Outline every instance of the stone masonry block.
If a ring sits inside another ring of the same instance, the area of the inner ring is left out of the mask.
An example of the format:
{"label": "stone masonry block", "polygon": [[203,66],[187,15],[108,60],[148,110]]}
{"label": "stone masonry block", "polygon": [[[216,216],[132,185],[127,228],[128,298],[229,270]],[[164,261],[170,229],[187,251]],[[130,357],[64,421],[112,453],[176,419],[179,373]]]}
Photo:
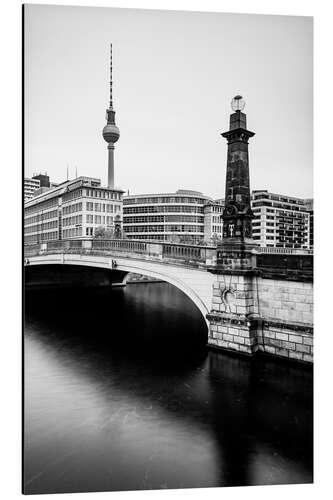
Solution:
{"label": "stone masonry block", "polygon": [[302,344],[302,336],[295,335],[289,334],[289,340],[290,342],[294,342],[297,343]]}
{"label": "stone masonry block", "polygon": [[264,333],[264,338],[268,338],[275,339],[276,337],[276,333],[269,330],[265,330]]}
{"label": "stone masonry block", "polygon": [[223,340],[219,340],[217,345],[220,347],[222,347],[227,348],[228,346],[228,342]]}
{"label": "stone masonry block", "polygon": [[240,344],[245,344],[245,341],[244,337],[236,336],[233,337],[233,342]]}
{"label": "stone masonry block", "polygon": [[251,337],[249,338],[244,338],[244,341],[245,345],[249,345],[250,346],[254,345],[255,341],[256,342],[255,338]]}
{"label": "stone masonry block", "polygon": [[264,351],[273,354],[277,353],[276,352],[276,351],[275,347],[271,346],[267,346],[266,344]]}
{"label": "stone masonry block", "polygon": [[296,351],[301,352],[308,354],[310,353],[310,346],[300,344],[296,344]]}
{"label": "stone masonry block", "polygon": [[242,352],[250,353],[252,352],[251,347],[243,345],[239,345],[239,351]]}
{"label": "stone masonry block", "polygon": [[240,330],[238,328],[230,327],[228,329],[228,333],[232,335],[238,335],[240,334]]}
{"label": "stone masonry block", "polygon": [[309,362],[313,362],[313,357],[312,355],[304,354],[303,355],[303,360]]}
{"label": "stone masonry block", "polygon": [[299,352],[293,351],[289,351],[289,358],[291,358],[301,360],[303,359],[303,354]]}
{"label": "stone masonry block", "polygon": [[281,347],[281,343],[282,341],[274,339],[267,339],[266,341],[266,345],[274,346],[275,347],[279,347],[279,348]]}
{"label": "stone masonry block", "polygon": [[313,344],[313,337],[304,336],[303,339],[303,344],[306,345],[312,346]]}
{"label": "stone masonry block", "polygon": [[236,332],[232,333],[235,335],[239,335],[248,338],[252,336],[252,334],[249,330],[248,328],[238,328],[237,327]]}
{"label": "stone masonry block", "polygon": [[289,350],[295,350],[295,343],[293,343],[285,341],[281,341],[281,347],[282,347]]}
{"label": "stone masonry block", "polygon": [[232,342],[228,342],[228,348],[239,351],[240,349],[240,348],[239,344],[234,343]]}
{"label": "stone masonry block", "polygon": [[302,320],[304,323],[311,324],[313,323],[313,314],[310,312],[302,312]]}
{"label": "stone masonry block", "polygon": [[227,341],[231,341],[232,343],[233,339],[233,335],[227,334],[223,334],[223,340]]}
{"label": "stone masonry block", "polygon": [[288,335],[288,334],[277,332],[276,331],[275,337],[279,340],[288,341],[289,336]]}

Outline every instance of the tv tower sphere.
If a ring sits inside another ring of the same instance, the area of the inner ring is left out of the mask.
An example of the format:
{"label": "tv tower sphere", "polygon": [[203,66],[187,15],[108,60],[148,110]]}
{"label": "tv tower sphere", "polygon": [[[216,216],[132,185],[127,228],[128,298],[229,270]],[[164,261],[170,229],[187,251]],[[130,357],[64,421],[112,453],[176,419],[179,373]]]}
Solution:
{"label": "tv tower sphere", "polygon": [[117,142],[120,136],[120,133],[118,128],[115,124],[109,123],[107,123],[103,129],[103,136],[104,140],[108,143],[113,143],[113,144]]}

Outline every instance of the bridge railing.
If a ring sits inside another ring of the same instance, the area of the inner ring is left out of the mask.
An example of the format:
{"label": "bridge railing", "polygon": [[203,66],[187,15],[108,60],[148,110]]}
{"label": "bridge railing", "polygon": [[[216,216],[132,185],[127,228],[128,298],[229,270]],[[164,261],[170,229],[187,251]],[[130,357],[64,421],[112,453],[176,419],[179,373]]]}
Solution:
{"label": "bridge railing", "polygon": [[188,261],[213,264],[214,258],[216,261],[216,247],[212,247],[196,245],[176,244],[163,243],[163,257],[168,258],[181,260]]}
{"label": "bridge railing", "polygon": [[[44,242],[37,244],[25,245],[24,250],[25,258],[37,255],[44,255],[50,253],[68,253],[87,254],[110,255],[162,261],[197,267],[214,267],[217,263],[217,248],[212,246],[177,244],[165,242],[157,242],[137,240],[130,240],[110,239],[106,240],[98,239],[73,239],[71,240],[59,240]],[[312,250],[301,249],[297,252],[293,249],[270,247],[257,247],[253,253],[253,266],[258,269],[297,269],[304,272],[313,267]]]}
{"label": "bridge railing", "polygon": [[91,240],[91,248],[97,250],[107,251],[112,250],[123,251],[137,253],[148,253],[148,247],[146,242],[135,241],[125,240],[101,240],[95,239],[97,240]]}
{"label": "bridge railing", "polygon": [[313,249],[296,249],[292,248],[274,247],[256,247],[255,249],[255,253],[262,254],[276,254],[295,255],[313,255]]}
{"label": "bridge railing", "polygon": [[133,256],[138,255],[143,257],[154,258],[161,260],[181,261],[183,265],[187,263],[202,265],[200,264],[214,265],[216,262],[216,247],[211,247],[203,246],[146,241],[110,239],[106,240],[98,239],[75,239],[71,240],[58,240],[29,245],[25,245],[24,250],[25,257],[50,253],[60,253],[105,254],[118,254],[129,256]]}

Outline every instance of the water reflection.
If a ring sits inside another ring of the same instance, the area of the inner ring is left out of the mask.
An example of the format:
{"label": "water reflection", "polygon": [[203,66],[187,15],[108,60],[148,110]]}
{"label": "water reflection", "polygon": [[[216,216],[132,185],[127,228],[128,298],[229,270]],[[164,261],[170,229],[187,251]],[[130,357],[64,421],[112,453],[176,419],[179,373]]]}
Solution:
{"label": "water reflection", "polygon": [[310,371],[264,359],[253,360],[205,351],[206,327],[199,310],[180,292],[168,284],[139,284],[120,289],[102,289],[28,292],[26,303],[25,361],[25,489],[27,493],[43,493],[218,486],[312,482],[312,375]]}

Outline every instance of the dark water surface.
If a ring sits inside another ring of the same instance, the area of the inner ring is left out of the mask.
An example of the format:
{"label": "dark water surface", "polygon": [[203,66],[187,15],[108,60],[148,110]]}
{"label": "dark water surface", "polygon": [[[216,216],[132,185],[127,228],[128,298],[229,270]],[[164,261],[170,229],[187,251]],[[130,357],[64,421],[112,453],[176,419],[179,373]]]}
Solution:
{"label": "dark water surface", "polygon": [[302,366],[287,364],[266,358],[239,358],[206,350],[206,326],[198,310],[180,291],[165,283],[128,285],[124,290],[111,288],[29,291],[26,296],[25,363],[25,463],[24,480],[26,493],[48,493],[272,484],[312,482],[312,371]]}

